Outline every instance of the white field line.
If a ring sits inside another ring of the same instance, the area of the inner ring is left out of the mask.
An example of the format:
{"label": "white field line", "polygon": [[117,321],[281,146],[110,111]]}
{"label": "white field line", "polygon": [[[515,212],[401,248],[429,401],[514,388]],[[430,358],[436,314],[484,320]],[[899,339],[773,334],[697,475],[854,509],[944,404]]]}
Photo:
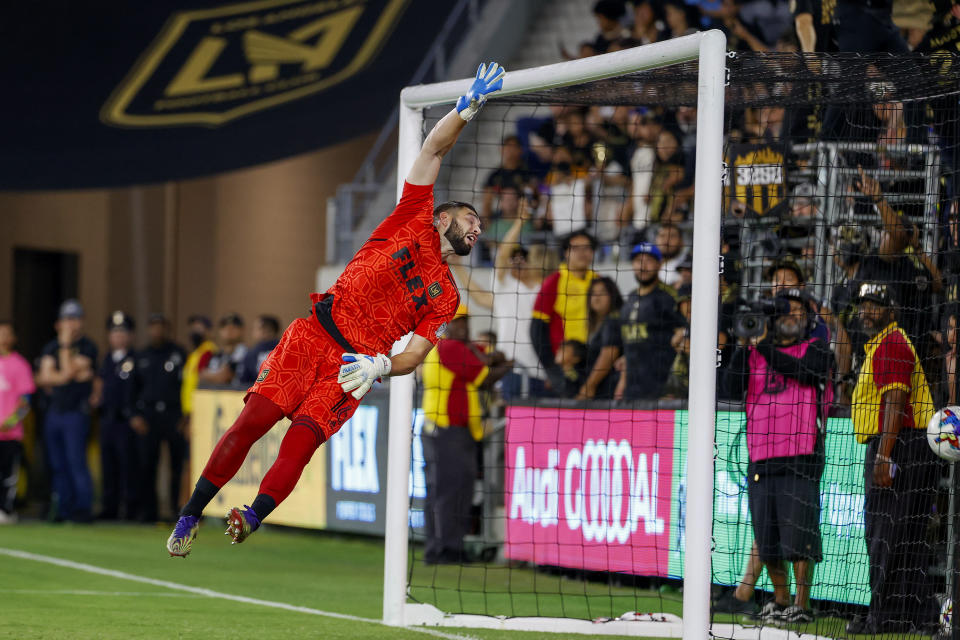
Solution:
{"label": "white field line", "polygon": [[152,597],[166,597],[196,598],[203,597],[195,594],[159,592],[115,591],[79,590],[53,589],[44,590],[36,589],[8,589],[0,588],[0,593],[4,594],[37,595],[66,595],[89,596],[132,597],[139,597],[143,596]]}
{"label": "white field line", "polygon": [[[160,580],[49,556],[0,547],[0,554],[25,560],[31,560],[100,575],[157,586],[202,596],[314,615],[358,622],[381,625],[381,621],[377,620],[272,601],[264,600],[220,592],[209,589]],[[450,640],[477,640],[469,636],[446,633],[433,629],[418,627],[404,627],[408,630]]]}

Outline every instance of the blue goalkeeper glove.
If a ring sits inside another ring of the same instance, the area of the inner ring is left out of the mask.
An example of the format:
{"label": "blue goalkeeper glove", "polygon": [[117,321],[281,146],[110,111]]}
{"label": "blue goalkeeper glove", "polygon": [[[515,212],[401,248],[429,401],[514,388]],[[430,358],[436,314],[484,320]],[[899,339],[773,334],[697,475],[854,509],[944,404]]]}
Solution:
{"label": "blue goalkeeper glove", "polygon": [[464,121],[469,121],[479,112],[489,95],[501,89],[506,71],[495,61],[488,64],[481,64],[478,69],[475,80],[466,94],[460,97],[456,104],[457,112]]}
{"label": "blue goalkeeper glove", "polygon": [[392,363],[389,357],[382,354],[370,355],[351,353],[342,353],[342,360],[346,363],[340,367],[338,382],[345,393],[351,393],[355,399],[360,400],[370,389],[374,382],[391,371]]}

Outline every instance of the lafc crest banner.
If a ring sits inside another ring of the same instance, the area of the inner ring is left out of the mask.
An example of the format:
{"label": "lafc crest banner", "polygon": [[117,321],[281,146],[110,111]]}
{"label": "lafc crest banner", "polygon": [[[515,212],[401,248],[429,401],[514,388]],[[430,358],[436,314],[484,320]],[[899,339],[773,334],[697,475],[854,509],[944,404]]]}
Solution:
{"label": "lafc crest banner", "polygon": [[265,162],[340,142],[381,126],[430,45],[453,4],[410,0],[264,0],[252,2],[211,2],[203,0],[132,4],[119,0],[93,3],[57,2],[20,3],[11,7],[0,27],[0,47],[5,48],[3,143],[0,147],[0,188],[15,189],[95,187],[163,181],[205,175]]}

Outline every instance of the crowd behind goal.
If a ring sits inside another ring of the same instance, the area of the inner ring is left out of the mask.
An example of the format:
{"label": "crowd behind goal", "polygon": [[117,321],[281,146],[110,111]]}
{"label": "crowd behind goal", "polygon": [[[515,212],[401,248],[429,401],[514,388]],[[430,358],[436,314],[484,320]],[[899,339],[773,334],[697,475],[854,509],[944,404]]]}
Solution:
{"label": "crowd behind goal", "polygon": [[[600,32],[580,47],[580,57],[614,51],[712,26],[728,31],[731,67],[764,72],[749,80],[733,78],[726,112],[718,353],[717,397],[725,407],[746,407],[751,477],[778,478],[749,492],[756,539],[740,585],[717,600],[714,610],[755,615],[774,623],[809,623],[815,619],[809,595],[819,551],[823,431],[829,417],[851,417],[856,441],[864,445],[868,575],[825,578],[868,582],[872,600],[867,615],[850,620],[849,633],[933,629],[945,586],[931,540],[943,545],[941,476],[947,471],[925,443],[925,427],[936,409],[957,403],[956,372],[960,227],[956,187],[958,92],[951,48],[959,41],[955,8],[937,5],[929,28],[895,28],[888,5],[851,3],[824,17],[825,8],[796,3],[793,14],[765,21],[763,30],[745,26],[754,2],[736,7],[637,2],[628,16],[619,2],[597,2],[594,8]],[[665,96],[604,104],[601,95],[577,103],[573,100],[501,122],[500,162],[474,185],[485,232],[481,252],[454,270],[468,295],[463,317],[490,317],[492,326],[475,340],[493,363],[514,363],[486,400],[487,416],[501,415],[503,403],[643,409],[682,406],[688,393],[697,107]],[[809,447],[758,441],[749,424],[806,406],[821,433],[789,433],[797,442],[809,436]],[[905,415],[892,457],[885,433],[886,392],[901,385],[906,395],[897,409]],[[776,510],[768,504],[785,491],[790,497],[778,516],[799,533],[788,540],[775,532]],[[752,600],[753,587],[766,567],[776,596],[765,603]],[[885,36],[871,39],[856,19],[868,13],[882,22]],[[797,336],[783,340],[778,322],[791,315],[800,319]],[[492,267],[492,287],[475,272]],[[793,394],[792,381],[816,391]],[[759,374],[768,382],[762,390],[750,386]],[[790,544],[805,544],[807,553],[791,552]],[[783,562],[792,563],[793,590]],[[426,372],[422,385],[436,384]]]}

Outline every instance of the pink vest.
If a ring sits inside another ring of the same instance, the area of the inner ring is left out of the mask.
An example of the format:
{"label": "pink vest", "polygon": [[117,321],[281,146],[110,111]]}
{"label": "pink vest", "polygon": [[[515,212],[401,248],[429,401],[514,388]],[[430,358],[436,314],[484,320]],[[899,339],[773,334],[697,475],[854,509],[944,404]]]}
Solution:
{"label": "pink vest", "polygon": [[[827,384],[818,402],[818,391],[815,387],[802,385],[796,380],[782,376],[771,369],[764,357],[751,347],[749,355],[749,373],[746,403],[747,425],[747,443],[750,461],[756,461],[772,458],[813,454],[816,442],[818,415],[825,423],[828,409],[833,399],[832,385]],[[794,358],[802,358],[813,339],[801,343],[778,349]]]}

